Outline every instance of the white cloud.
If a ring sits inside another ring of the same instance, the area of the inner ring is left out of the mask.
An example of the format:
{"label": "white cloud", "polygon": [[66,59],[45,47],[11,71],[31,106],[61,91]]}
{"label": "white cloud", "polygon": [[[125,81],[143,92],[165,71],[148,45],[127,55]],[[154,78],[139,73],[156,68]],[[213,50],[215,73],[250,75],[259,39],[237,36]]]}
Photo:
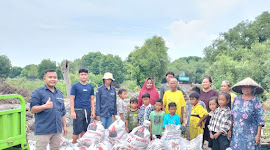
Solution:
{"label": "white cloud", "polygon": [[207,19],[211,19],[225,12],[227,12],[232,8],[238,5],[242,0],[198,0],[196,4],[197,4],[196,7],[200,10],[200,14],[202,18]]}
{"label": "white cloud", "polygon": [[191,44],[195,43],[196,41],[207,36],[206,32],[205,31],[206,24],[204,21],[200,20],[193,20],[189,22],[185,22],[181,20],[177,21],[175,21],[170,24],[167,28],[168,29],[170,34],[170,38],[174,40],[182,43]]}

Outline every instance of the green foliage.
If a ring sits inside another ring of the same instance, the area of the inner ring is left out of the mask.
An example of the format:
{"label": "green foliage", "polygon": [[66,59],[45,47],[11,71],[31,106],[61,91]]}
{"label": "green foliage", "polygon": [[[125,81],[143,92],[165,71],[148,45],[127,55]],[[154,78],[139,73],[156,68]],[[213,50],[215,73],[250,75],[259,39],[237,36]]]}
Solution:
{"label": "green foliage", "polygon": [[187,57],[183,57],[178,59],[174,61],[169,65],[168,70],[172,71],[174,72],[176,77],[183,71],[184,71],[186,76],[189,77],[191,82],[196,83],[201,83],[202,77],[204,76],[205,70],[208,65],[202,58],[194,56],[191,56]]}
{"label": "green foliage", "polygon": [[135,50],[128,55],[126,66],[131,79],[136,81],[138,85],[142,86],[144,82],[144,80],[148,77],[152,77],[156,83],[159,83],[162,79],[167,70],[167,67],[169,63],[169,60],[167,52],[168,48],[165,46],[165,42],[161,37],[155,36],[150,39],[147,39],[143,46],[139,48],[140,47],[135,47]]}
{"label": "green foliage", "polygon": [[132,91],[136,92],[140,91],[140,87],[138,86],[136,81],[129,80],[125,80],[121,86],[121,88],[124,88],[130,91]]}
{"label": "green foliage", "polygon": [[89,69],[89,71],[96,75],[99,74],[101,73],[99,72],[103,69],[100,68],[101,60],[104,56],[104,55],[99,52],[92,52],[88,53],[89,54],[83,56],[81,62],[83,67]]}
{"label": "green foliage", "polygon": [[38,77],[38,69],[37,65],[31,64],[26,66],[25,66],[21,72],[21,75],[19,76],[24,77],[30,79],[37,79]]}
{"label": "green foliage", "polygon": [[12,66],[9,76],[11,78],[15,78],[20,76],[22,69],[23,68],[14,66],[13,68]]}
{"label": "green foliage", "polygon": [[217,39],[209,46],[204,49],[204,52],[206,60],[211,63],[215,61],[216,60],[216,56],[223,54],[228,55],[230,55],[236,51],[243,48],[246,49],[251,49],[252,45],[253,44],[257,42],[261,43],[267,41],[270,37],[270,13],[268,12],[264,12],[253,21],[244,21],[240,23],[235,27],[229,30],[228,32],[220,34],[220,37]]}
{"label": "green foliage", "polygon": [[93,86],[97,88],[98,87],[102,85],[103,83],[103,79],[102,81],[103,75],[102,74],[94,75],[93,73],[89,73],[88,83],[92,84]]}
{"label": "green foliage", "polygon": [[236,71],[237,62],[233,61],[231,57],[223,55],[217,57],[217,61],[210,66],[209,67],[207,70],[206,74],[211,76],[213,80],[212,88],[218,89],[219,91],[220,87],[220,86],[223,80],[227,80],[232,82],[235,83],[235,82],[238,78],[237,77],[237,69]]}
{"label": "green foliage", "polygon": [[[82,59],[77,59],[75,60],[70,62],[69,65],[70,65],[69,68],[70,73],[76,74],[77,72],[78,74],[79,69],[84,68],[82,63]],[[85,68],[87,68],[86,66]]]}
{"label": "green foliage", "polygon": [[60,66],[57,66],[56,69],[57,74],[58,78],[58,80],[62,80],[63,78],[63,76]]}
{"label": "green foliage", "polygon": [[51,59],[43,59],[39,65],[38,66],[38,78],[41,79],[43,78],[45,70],[50,69],[56,70],[56,62],[54,61],[49,60]]}
{"label": "green foliage", "polygon": [[8,57],[4,55],[0,55],[0,67],[1,65],[0,70],[0,78],[7,78],[9,75],[11,68],[11,63]]}
{"label": "green foliage", "polygon": [[[99,52],[91,52],[86,55],[84,55],[80,61],[76,59],[76,63],[80,65],[80,63],[83,68],[86,68],[92,73],[95,75],[103,74],[106,72],[111,72],[113,75],[115,79],[114,83],[122,83],[125,78],[125,73],[124,64],[120,57],[118,56],[113,56],[112,54],[104,55]],[[74,67],[72,66],[72,68],[76,68]]]}
{"label": "green foliage", "polygon": [[14,87],[14,88],[21,89],[25,89],[32,92],[33,91],[40,87],[42,87],[45,83],[41,80],[36,79],[34,80],[28,79],[24,77],[25,78],[12,78],[14,79],[8,78],[6,79],[5,82],[10,85]]}

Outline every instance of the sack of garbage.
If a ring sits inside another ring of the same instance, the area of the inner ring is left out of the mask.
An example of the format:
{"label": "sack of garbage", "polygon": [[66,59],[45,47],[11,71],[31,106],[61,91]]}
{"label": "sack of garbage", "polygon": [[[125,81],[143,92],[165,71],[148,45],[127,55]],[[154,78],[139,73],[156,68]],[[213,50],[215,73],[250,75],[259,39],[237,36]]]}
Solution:
{"label": "sack of garbage", "polygon": [[180,125],[179,125],[170,124],[165,126],[165,130],[162,135],[161,139],[163,142],[164,147],[165,145],[165,149],[169,150],[178,149],[180,148],[180,142],[179,142],[181,135]]}
{"label": "sack of garbage", "polygon": [[116,140],[114,146],[113,145],[112,150],[131,150],[126,146],[125,141],[122,141]]}
{"label": "sack of garbage", "polygon": [[156,136],[154,135],[152,135],[152,140],[149,144],[147,148],[147,150],[165,150],[165,146],[163,146],[163,143],[161,139],[156,138]]}
{"label": "sack of garbage", "polygon": [[89,150],[87,149],[91,150],[111,150],[112,148],[112,144],[108,141],[103,141],[103,142],[96,144],[98,143],[94,143],[88,148],[86,149]]}
{"label": "sack of garbage", "polygon": [[146,120],[145,120],[142,126],[139,126],[133,129],[132,132],[128,134],[128,137],[126,141],[126,145],[127,145],[129,149],[135,150],[146,149],[150,141],[150,133],[148,129],[150,125],[150,121]]}
{"label": "sack of garbage", "polygon": [[103,141],[105,134],[105,130],[103,126],[101,121],[95,121],[97,120],[93,121],[93,123],[89,124],[89,125],[86,132],[83,136],[83,137],[78,140],[79,145],[89,147],[94,143],[98,144],[99,143]]}
{"label": "sack of garbage", "polygon": [[109,131],[109,141],[113,144],[115,144],[116,140],[122,141],[126,139],[127,135],[127,133],[125,129],[125,122],[121,120],[120,116],[116,116],[116,120],[110,125],[108,129]]}
{"label": "sack of garbage", "polygon": [[74,144],[72,144],[72,140],[71,139],[67,139],[63,137],[61,137],[59,150],[73,150]]}
{"label": "sack of garbage", "polygon": [[180,149],[183,150],[202,150],[202,145],[203,135],[201,134],[199,135],[195,138],[190,141],[188,141],[188,140],[181,137],[180,138],[179,142],[180,146]]}

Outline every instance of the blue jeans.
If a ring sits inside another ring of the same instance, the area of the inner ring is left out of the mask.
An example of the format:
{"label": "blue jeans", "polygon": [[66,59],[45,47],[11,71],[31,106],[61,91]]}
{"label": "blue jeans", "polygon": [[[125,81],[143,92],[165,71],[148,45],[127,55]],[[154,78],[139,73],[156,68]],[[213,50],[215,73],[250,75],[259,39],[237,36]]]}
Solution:
{"label": "blue jeans", "polygon": [[103,126],[104,126],[105,129],[109,129],[107,128],[111,125],[112,121],[112,115],[107,116],[109,117],[104,117],[100,116],[100,121],[101,121]]}

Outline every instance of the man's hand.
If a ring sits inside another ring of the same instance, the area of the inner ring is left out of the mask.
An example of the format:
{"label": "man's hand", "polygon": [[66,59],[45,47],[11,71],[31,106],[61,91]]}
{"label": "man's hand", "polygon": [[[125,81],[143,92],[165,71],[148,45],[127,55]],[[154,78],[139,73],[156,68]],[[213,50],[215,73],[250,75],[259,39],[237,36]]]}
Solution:
{"label": "man's hand", "polygon": [[65,125],[63,128],[63,136],[66,136],[68,133],[67,127]]}
{"label": "man's hand", "polygon": [[113,120],[117,120],[116,119],[115,115],[111,116],[113,117]]}
{"label": "man's hand", "polygon": [[95,112],[93,110],[91,113],[91,117],[89,118],[95,118]]}
{"label": "man's hand", "polygon": [[76,115],[75,111],[72,111],[71,113],[71,117],[72,119],[76,119]]}
{"label": "man's hand", "polygon": [[126,132],[129,133],[129,129],[127,128],[126,127]]}
{"label": "man's hand", "polygon": [[46,109],[49,109],[53,107],[53,101],[52,103],[50,98],[49,96],[48,100],[44,105],[45,110]]}
{"label": "man's hand", "polygon": [[96,120],[99,121],[100,121],[100,116],[96,116]]}
{"label": "man's hand", "polygon": [[183,118],[181,116],[180,121],[182,125],[183,122]]}

